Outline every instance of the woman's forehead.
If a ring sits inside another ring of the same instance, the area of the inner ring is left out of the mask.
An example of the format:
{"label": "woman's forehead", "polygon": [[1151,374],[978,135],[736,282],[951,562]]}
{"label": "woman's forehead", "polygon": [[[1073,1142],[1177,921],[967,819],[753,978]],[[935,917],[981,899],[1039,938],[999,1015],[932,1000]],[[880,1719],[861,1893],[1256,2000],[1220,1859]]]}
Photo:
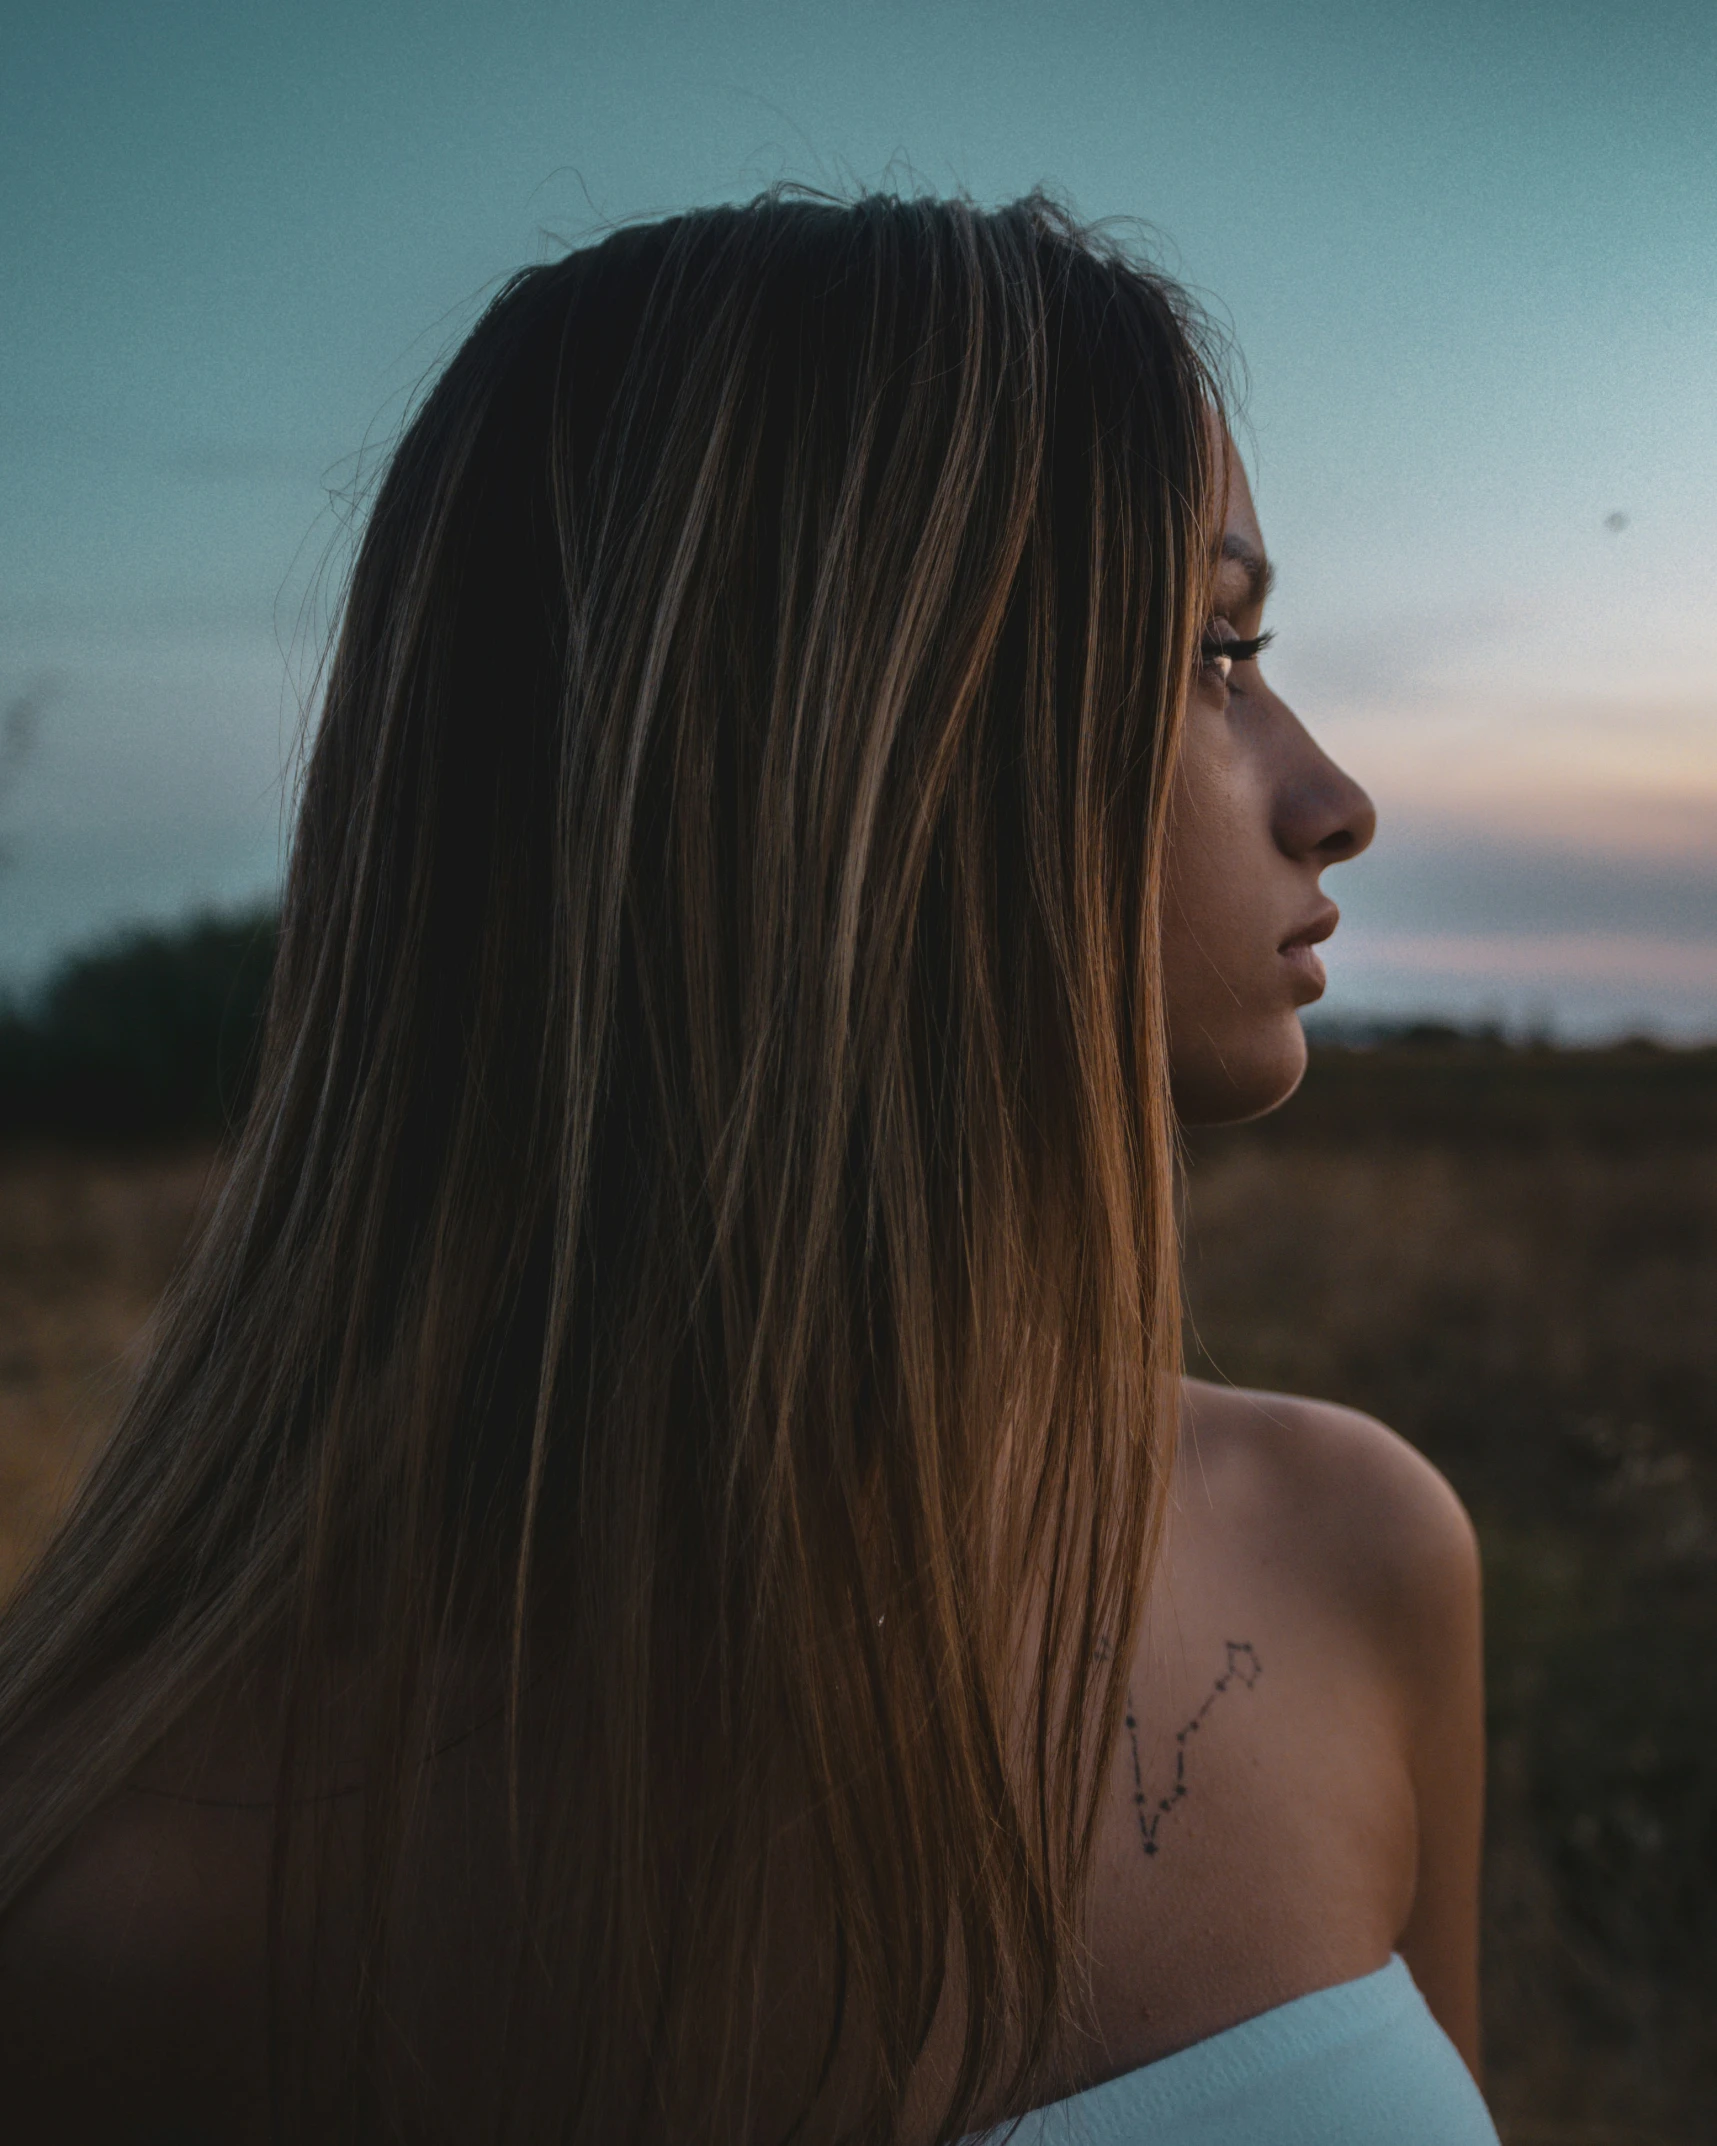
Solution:
{"label": "woman's forehead", "polygon": [[1243,463],[1238,453],[1230,442],[1227,457],[1227,505],[1224,529],[1224,552],[1227,556],[1227,538],[1238,538],[1242,544],[1262,557],[1264,547],[1255,507]]}
{"label": "woman's forehead", "polygon": [[1230,435],[1224,433],[1222,445],[1225,498],[1225,517],[1216,570],[1217,594],[1231,608],[1262,607],[1275,576],[1267,555],[1243,461]]}

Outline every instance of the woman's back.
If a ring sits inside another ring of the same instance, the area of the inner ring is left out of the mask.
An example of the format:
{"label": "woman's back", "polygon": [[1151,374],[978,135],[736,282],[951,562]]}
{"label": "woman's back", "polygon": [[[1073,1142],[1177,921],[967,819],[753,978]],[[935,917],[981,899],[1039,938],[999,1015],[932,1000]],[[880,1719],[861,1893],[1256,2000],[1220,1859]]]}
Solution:
{"label": "woman's back", "polygon": [[[1103,1804],[1090,1902],[1091,2031],[1065,2052],[1045,2099],[1128,2074],[1302,1996],[1374,1974],[1397,1951],[1470,2061],[1476,2040],[1471,1919],[1478,1821],[1477,1566],[1469,1527],[1442,1479],[1379,1425],[1321,1405],[1189,1384],[1176,1498],[1129,1680],[1128,1713]],[[144,2118],[216,2141],[266,2138],[266,1918],[272,1764],[255,1699],[208,1707],[87,1826],[0,1935],[0,2041],[18,2136],[131,2140]],[[475,1723],[429,1770],[434,1821],[418,1900],[433,1916],[404,1949],[410,1974],[389,2000],[399,2042],[400,2136],[467,2137],[501,2036],[504,1775],[498,1721]],[[767,2013],[780,2027],[764,2071],[799,2084],[816,2058],[814,2004],[792,2021],[799,1964],[783,1944]],[[933,2106],[947,2037],[932,2043],[920,2100]]]}

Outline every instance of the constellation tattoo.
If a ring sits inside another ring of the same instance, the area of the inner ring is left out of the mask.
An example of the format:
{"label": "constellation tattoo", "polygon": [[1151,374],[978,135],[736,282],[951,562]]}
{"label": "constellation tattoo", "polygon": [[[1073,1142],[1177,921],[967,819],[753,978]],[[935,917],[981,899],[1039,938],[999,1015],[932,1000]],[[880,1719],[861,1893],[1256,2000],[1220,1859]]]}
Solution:
{"label": "constellation tattoo", "polygon": [[1172,1786],[1146,1811],[1152,1800],[1144,1791],[1138,1737],[1138,1723],[1132,1693],[1129,1687],[1125,1720],[1131,1752],[1134,1785],[1133,1802],[1144,1854],[1148,1857],[1158,1853],[1157,1831],[1162,1821],[1186,1795],[1186,1763],[1188,1746],[1219,1699],[1236,1681],[1249,1691],[1261,1675],[1261,1664],[1252,1643],[1226,1641],[1226,1666],[1195,1715],[1177,1732],[1175,1740],[1175,1768]]}

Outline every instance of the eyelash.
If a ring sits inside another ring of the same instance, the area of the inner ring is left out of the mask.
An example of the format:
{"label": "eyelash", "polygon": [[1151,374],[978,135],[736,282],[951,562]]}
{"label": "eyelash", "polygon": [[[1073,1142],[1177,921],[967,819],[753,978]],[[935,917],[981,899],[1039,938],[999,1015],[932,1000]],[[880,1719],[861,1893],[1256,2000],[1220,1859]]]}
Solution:
{"label": "eyelash", "polygon": [[[1246,640],[1229,637],[1218,637],[1207,634],[1201,641],[1201,665],[1210,670],[1225,659],[1231,670],[1234,663],[1253,662],[1261,652],[1270,645],[1274,637],[1270,630]],[[1225,682],[1229,672],[1222,672]]]}

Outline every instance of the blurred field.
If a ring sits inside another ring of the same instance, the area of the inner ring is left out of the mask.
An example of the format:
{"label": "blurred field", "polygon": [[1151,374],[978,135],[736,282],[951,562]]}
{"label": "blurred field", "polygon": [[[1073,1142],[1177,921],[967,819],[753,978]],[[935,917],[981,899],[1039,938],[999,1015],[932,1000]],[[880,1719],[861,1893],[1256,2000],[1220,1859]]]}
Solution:
{"label": "blurred field", "polygon": [[210,1174],[213,1151],[203,1147],[187,1152],[130,1157],[59,1152],[0,1152],[0,1592],[8,1591],[87,1454],[112,1418],[151,1311],[179,1255]]}
{"label": "blurred field", "polygon": [[[1190,1157],[1187,1230],[1194,1361],[1209,1374],[1334,1397],[1376,1412],[1412,1438],[1450,1474],[1479,1521],[1487,1568],[1493,1758],[1485,1965],[1492,2096],[1509,2146],[1706,2146],[1717,2134],[1717,1145],[1717,1053],[1516,1051],[1448,1043],[1319,1054],[1300,1098],[1260,1126],[1199,1139]],[[0,1150],[0,1586],[9,1582],[122,1389],[127,1360],[200,1202],[214,1149],[148,1155]]]}
{"label": "blurred field", "polygon": [[1301,1096],[1274,1120],[1199,1141],[1191,1158],[1187,1235],[1195,1358],[1209,1374],[1341,1400],[1375,1412],[1411,1438],[1449,1474],[1478,1520],[1486,1561],[1491,1768],[1485,1967],[1491,2093],[1510,2146],[1717,2139],[1717,1053],[1524,1053],[1449,1043],[1437,1048],[1320,1053]]}

